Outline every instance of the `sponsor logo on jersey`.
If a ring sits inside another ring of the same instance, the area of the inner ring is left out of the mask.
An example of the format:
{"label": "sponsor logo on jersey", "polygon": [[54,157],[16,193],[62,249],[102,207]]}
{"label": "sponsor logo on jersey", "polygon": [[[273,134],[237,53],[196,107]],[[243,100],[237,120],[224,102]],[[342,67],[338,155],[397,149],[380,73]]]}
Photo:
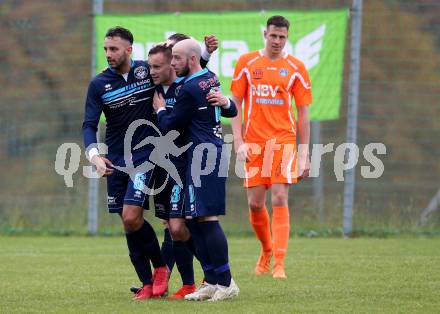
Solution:
{"label": "sponsor logo on jersey", "polygon": [[136,97],[132,96],[134,97],[131,97],[126,100],[126,104],[127,102],[129,106],[136,105]]}
{"label": "sponsor logo on jersey", "polygon": [[278,92],[279,88],[279,86],[278,85],[274,87],[272,85],[264,84],[260,84],[256,85],[252,85],[252,95],[255,96],[261,96],[266,97],[270,96],[273,98],[275,98]]}
{"label": "sponsor logo on jersey", "polygon": [[147,68],[143,66],[139,66],[134,69],[134,74],[136,78],[141,80],[146,78],[148,76],[149,72]]}
{"label": "sponsor logo on jersey", "polygon": [[283,99],[279,99],[275,98],[274,99],[270,98],[256,98],[256,102],[257,104],[266,105],[284,105],[284,101]]}
{"label": "sponsor logo on jersey", "polygon": [[174,106],[174,105],[176,101],[177,100],[173,97],[174,98],[166,98],[165,100],[166,106]]}
{"label": "sponsor logo on jersey", "polygon": [[274,87],[274,86],[267,84],[259,84],[255,86],[253,84],[252,87],[252,94],[253,96],[257,96],[256,101],[257,104],[266,105],[284,105],[284,100],[276,97],[280,87],[278,85]]}
{"label": "sponsor logo on jersey", "polygon": [[137,86],[147,84],[150,86],[153,84],[151,84],[151,80],[149,79],[145,80],[143,80],[138,82],[137,84],[139,85]]}
{"label": "sponsor logo on jersey", "polygon": [[198,84],[201,89],[205,91],[205,90],[209,88],[209,89],[214,87],[218,87],[220,83],[217,76],[214,76],[206,80],[200,81],[199,84]]}

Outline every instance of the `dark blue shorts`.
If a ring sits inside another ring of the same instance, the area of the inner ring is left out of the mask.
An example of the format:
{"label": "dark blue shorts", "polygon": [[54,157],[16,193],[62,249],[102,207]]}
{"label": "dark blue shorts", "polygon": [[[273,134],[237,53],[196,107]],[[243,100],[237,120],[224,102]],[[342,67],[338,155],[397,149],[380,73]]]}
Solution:
{"label": "dark blue shorts", "polygon": [[[169,203],[171,190],[171,186],[168,183],[168,176],[166,171],[162,168],[156,167],[153,172],[151,183],[151,187],[153,192],[153,196],[155,211],[155,216],[161,219],[168,220],[169,218]],[[154,191],[159,189],[159,192]]]}
{"label": "dark blue shorts", "polygon": [[[193,176],[191,172],[191,166],[187,167],[186,175],[187,185],[185,191],[185,216],[200,217],[225,215],[226,181],[226,176],[219,176],[220,152],[218,152],[214,170],[207,175]],[[206,155],[201,162],[203,170],[206,165]]]}
{"label": "dark blue shorts", "polygon": [[115,169],[111,175],[107,177],[107,197],[108,209],[110,213],[122,213],[122,209],[124,204],[139,206],[148,209],[148,195],[143,192],[144,187],[148,185],[151,179],[152,171],[145,173],[137,173],[132,180],[128,174],[124,172]]}
{"label": "dark blue shorts", "polygon": [[[161,219],[168,220],[171,218],[185,218],[184,203],[184,189],[179,186],[174,179],[165,169],[156,166],[153,176],[154,183],[153,186],[155,190],[160,190],[159,192],[154,194],[155,216]],[[176,166],[177,171],[181,179],[184,187],[185,181],[185,167],[180,166]]]}

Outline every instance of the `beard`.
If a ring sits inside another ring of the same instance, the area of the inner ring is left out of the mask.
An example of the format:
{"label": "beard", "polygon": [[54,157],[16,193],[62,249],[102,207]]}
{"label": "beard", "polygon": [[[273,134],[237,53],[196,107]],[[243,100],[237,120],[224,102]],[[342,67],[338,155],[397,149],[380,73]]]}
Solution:
{"label": "beard", "polygon": [[179,77],[185,77],[189,74],[190,70],[188,64],[180,70],[179,73],[177,73]]}
{"label": "beard", "polygon": [[108,64],[112,69],[117,70],[115,71],[121,70],[121,69],[125,63],[126,61],[126,57],[125,55],[123,56],[118,60],[114,60],[114,61],[113,65]]}
{"label": "beard", "polygon": [[177,76],[181,77],[185,77],[189,74],[190,70],[189,65],[189,61],[187,58],[185,66],[180,69],[179,72],[176,71]]}

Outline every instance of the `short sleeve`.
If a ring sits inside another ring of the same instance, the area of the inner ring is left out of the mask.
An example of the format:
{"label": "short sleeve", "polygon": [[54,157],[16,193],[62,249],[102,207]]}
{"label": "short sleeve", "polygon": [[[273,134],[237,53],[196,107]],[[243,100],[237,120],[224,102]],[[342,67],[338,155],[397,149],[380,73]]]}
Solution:
{"label": "short sleeve", "polygon": [[298,106],[311,105],[312,101],[311,83],[308,72],[304,65],[302,65],[295,74],[295,80],[293,84],[290,92],[291,92],[295,100],[295,105]]}
{"label": "short sleeve", "polygon": [[245,72],[247,68],[246,69],[246,65],[247,59],[243,56],[241,56],[238,61],[235,67],[233,77],[231,83],[231,94],[237,97],[244,98],[246,95],[247,88],[248,86],[248,82],[247,77]]}

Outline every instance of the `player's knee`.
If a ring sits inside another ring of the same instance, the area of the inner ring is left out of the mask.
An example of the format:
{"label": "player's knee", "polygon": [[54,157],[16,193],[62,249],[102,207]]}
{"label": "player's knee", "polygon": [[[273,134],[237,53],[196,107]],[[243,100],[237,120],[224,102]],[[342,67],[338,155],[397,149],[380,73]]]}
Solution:
{"label": "player's knee", "polygon": [[182,224],[170,224],[169,229],[172,237],[174,241],[187,241],[189,237],[189,232],[184,223]]}
{"label": "player's knee", "polygon": [[249,208],[253,211],[258,211],[263,209],[265,205],[263,201],[252,199],[250,199],[249,202]]}
{"label": "player's knee", "polygon": [[288,198],[287,194],[283,193],[279,192],[281,193],[274,193],[272,196],[272,206],[287,206],[288,202]]}
{"label": "player's knee", "polygon": [[130,214],[124,214],[123,212],[122,218],[124,229],[127,232],[132,232],[136,231],[142,227],[143,222],[143,218],[136,215]]}

